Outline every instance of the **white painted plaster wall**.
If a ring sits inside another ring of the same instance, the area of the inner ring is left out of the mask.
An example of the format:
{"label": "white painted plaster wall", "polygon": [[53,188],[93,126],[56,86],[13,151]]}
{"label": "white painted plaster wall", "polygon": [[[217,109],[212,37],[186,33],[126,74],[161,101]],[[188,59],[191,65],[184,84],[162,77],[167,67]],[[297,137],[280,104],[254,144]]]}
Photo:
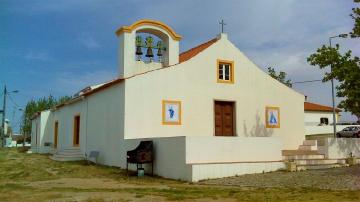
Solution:
{"label": "white painted plaster wall", "polygon": [[217,178],[229,177],[237,175],[251,174],[276,171],[285,168],[284,162],[258,162],[256,163],[231,163],[209,164],[196,164],[192,165],[192,176],[191,181],[196,182],[200,180],[212,179]]}
{"label": "white painted plaster wall", "polygon": [[32,152],[38,152],[39,137],[38,139],[38,137],[40,132],[38,131],[40,131],[39,127],[36,127],[40,125],[40,117],[38,116],[32,120],[31,135],[31,148]]}
{"label": "white painted plaster wall", "polygon": [[[232,138],[220,137],[194,137],[185,136],[181,137],[170,137],[142,139],[127,139],[122,143],[121,162],[121,167],[126,168],[126,151],[135,149],[141,140],[152,140],[154,144],[154,173],[162,177],[192,181],[238,175],[243,174],[257,173],[274,171],[284,167],[281,154],[282,143],[280,138],[266,137],[236,137]],[[149,172],[152,170],[147,166],[145,171]],[[134,170],[136,165],[129,167]]]}
{"label": "white painted plaster wall", "polygon": [[332,159],[336,159],[345,158],[349,157],[350,152],[351,153],[358,158],[360,158],[360,138],[329,138],[325,139],[325,144],[321,151],[327,158]]}
{"label": "white painted plaster wall", "polygon": [[50,134],[45,130],[48,126],[48,121],[50,114],[50,110],[45,110],[47,111],[42,111],[36,118],[32,120],[31,144],[31,148],[33,152],[43,153],[47,153],[51,150],[51,146],[45,146],[45,143],[49,142],[50,143],[52,142]]}
{"label": "white painted plaster wall", "polygon": [[[309,111],[305,111],[305,125],[308,126],[316,126],[320,124],[320,118],[328,118],[329,124],[332,124],[333,122],[333,116],[332,112],[323,112]],[[337,114],[336,119],[337,123],[339,121],[339,117]]]}
{"label": "white painted plaster wall", "polygon": [[123,138],[124,118],[124,83],[120,83],[112,87],[87,97],[84,103],[87,113],[87,120],[84,116],[83,120],[87,127],[84,132],[84,142],[80,143],[88,155],[92,151],[99,151],[100,153],[97,161],[102,164],[114,166],[120,166],[121,152],[121,142]]}
{"label": "white painted plaster wall", "polygon": [[283,143],[280,137],[275,137],[203,137],[192,137],[188,136],[190,137],[186,137],[186,163],[190,164],[207,163],[232,163],[237,162],[282,161],[282,156],[281,151],[283,147]]}
{"label": "white painted plaster wall", "polygon": [[83,100],[74,103],[63,107],[58,110],[52,112],[52,115],[48,122],[46,130],[51,137],[53,143],[54,141],[54,127],[55,121],[58,121],[58,145],[57,150],[65,150],[63,149],[74,147],[73,142],[74,122],[74,118],[76,115],[80,115],[80,150],[85,153],[85,146],[84,148],[86,125],[86,102],[83,98]]}
{"label": "white painted plaster wall", "polygon": [[[185,148],[186,150],[185,141],[185,137],[171,137],[167,138],[161,138],[139,139],[132,139],[124,140],[122,144],[121,161],[121,167],[126,169],[126,151],[132,150],[136,148],[140,141],[145,140],[152,140],[154,145],[154,174],[167,178],[184,180],[191,181],[191,166],[185,163]],[[136,169],[136,165],[134,164],[129,167],[132,171]],[[149,165],[145,167],[146,172],[151,172]]]}
{"label": "white painted plaster wall", "polygon": [[[305,134],[308,135],[328,134],[332,134],[333,132],[333,125],[328,125],[324,126],[305,126]],[[340,131],[347,127],[352,126],[360,126],[358,125],[336,125],[336,131]]]}
{"label": "white painted plaster wall", "polygon": [[[214,100],[236,101],[236,130],[237,136],[244,137],[282,137],[284,144],[284,149],[296,149],[301,143],[304,138],[304,96],[273,79],[255,65],[243,54],[223,35],[221,39],[195,57],[185,62],[168,68],[150,72],[143,75],[130,78],[125,81],[125,139],[156,137],[181,136],[214,136]],[[162,100],[178,100],[182,102],[182,125],[162,125],[162,110],[161,106]],[[231,60],[235,63],[235,84],[225,84],[217,83],[217,70],[216,59]],[[280,106],[281,122],[281,128],[265,129],[265,106]]]}

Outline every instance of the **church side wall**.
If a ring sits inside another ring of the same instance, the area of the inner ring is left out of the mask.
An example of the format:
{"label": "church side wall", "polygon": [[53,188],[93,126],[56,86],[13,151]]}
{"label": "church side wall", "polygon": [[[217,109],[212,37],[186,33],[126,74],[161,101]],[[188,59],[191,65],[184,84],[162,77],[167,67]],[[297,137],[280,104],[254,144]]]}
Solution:
{"label": "church side wall", "polygon": [[87,113],[86,110],[86,102],[84,99],[69,105],[67,105],[57,110],[52,112],[52,117],[49,119],[46,130],[51,138],[53,144],[54,140],[54,127],[55,121],[58,121],[59,126],[58,127],[58,143],[57,150],[63,150],[67,148],[73,147],[74,122],[74,118],[76,115],[80,115],[80,148],[83,153],[85,150],[84,144],[85,140],[86,122],[85,123]]}
{"label": "church side wall", "polygon": [[[220,40],[190,60],[174,66],[140,75],[126,80],[125,139],[155,137],[186,136],[214,136],[214,100],[235,101],[236,125],[236,135],[242,137],[282,137],[284,144],[284,149],[295,149],[301,144],[304,137],[304,96],[273,79],[255,65],[225,38]],[[170,100],[181,101],[182,107],[182,125],[162,125],[162,100]],[[234,61],[235,80],[234,84],[217,83],[217,59]],[[265,128],[265,110],[266,106],[280,107],[280,128]]]}
{"label": "church side wall", "polygon": [[99,151],[100,153],[98,159],[99,163],[112,166],[120,166],[121,154],[120,155],[121,145],[121,141],[123,138],[124,118],[124,83],[120,83],[112,87],[92,95],[86,98],[88,103],[87,109],[88,111],[88,116],[86,121],[87,125],[85,141],[85,145],[87,154],[90,154],[91,151]]}
{"label": "church side wall", "polygon": [[31,150],[34,152],[38,152],[38,145],[37,141],[38,139],[37,137],[39,133],[39,130],[37,126],[38,124],[39,126],[40,118],[38,115],[36,118],[32,120],[31,135]]}

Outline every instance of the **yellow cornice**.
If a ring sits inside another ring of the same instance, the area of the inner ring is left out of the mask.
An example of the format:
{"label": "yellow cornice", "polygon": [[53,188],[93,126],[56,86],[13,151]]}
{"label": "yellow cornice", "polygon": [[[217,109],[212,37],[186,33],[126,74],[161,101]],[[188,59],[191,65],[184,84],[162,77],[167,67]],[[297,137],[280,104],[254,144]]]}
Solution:
{"label": "yellow cornice", "polygon": [[159,21],[147,19],[143,19],[136,22],[129,26],[123,26],[116,31],[116,35],[118,36],[123,33],[125,32],[128,33],[132,32],[133,30],[140,26],[147,25],[149,25],[157,27],[163,29],[168,32],[168,33],[172,38],[173,40],[180,41],[182,37],[183,36],[178,35],[172,28],[165,24]]}

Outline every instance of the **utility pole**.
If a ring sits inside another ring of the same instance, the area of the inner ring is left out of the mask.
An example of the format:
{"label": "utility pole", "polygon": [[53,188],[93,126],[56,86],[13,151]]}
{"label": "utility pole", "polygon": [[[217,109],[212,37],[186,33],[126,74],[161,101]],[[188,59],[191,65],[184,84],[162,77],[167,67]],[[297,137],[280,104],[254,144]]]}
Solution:
{"label": "utility pole", "polygon": [[[334,80],[332,77],[331,81],[332,91],[332,108],[333,114],[333,135],[335,139],[336,137],[336,131],[337,133],[336,125],[337,121],[336,120],[336,116],[335,99],[335,95],[334,84]],[[331,49],[332,47],[332,39],[335,38],[347,38],[348,35],[346,34],[340,34],[335,36],[329,37],[329,45]],[[330,66],[332,73],[333,66],[332,68],[332,63]]]}
{"label": "utility pole", "polygon": [[3,108],[1,112],[2,112],[2,123],[1,138],[1,148],[5,147],[4,146],[5,140],[4,142],[5,134],[5,123],[6,107],[6,100],[7,92],[6,85],[4,86],[3,99]]}

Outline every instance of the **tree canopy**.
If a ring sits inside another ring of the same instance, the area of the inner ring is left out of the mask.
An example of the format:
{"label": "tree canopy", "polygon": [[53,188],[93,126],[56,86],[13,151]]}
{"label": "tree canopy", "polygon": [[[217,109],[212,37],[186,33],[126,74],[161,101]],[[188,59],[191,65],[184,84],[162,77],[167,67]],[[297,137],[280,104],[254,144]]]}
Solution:
{"label": "tree canopy", "polygon": [[286,78],[286,74],[287,75],[285,72],[281,71],[277,74],[274,68],[270,67],[268,67],[268,74],[273,78],[277,80],[291,88],[292,86],[292,82],[291,80]]}
{"label": "tree canopy", "polygon": [[69,96],[64,96],[60,97],[57,99],[50,95],[51,96],[41,98],[37,100],[31,100],[27,103],[25,108],[24,110],[24,114],[22,122],[22,132],[25,134],[30,134],[31,132],[31,119],[34,115],[37,111],[38,112],[50,109],[54,107],[59,104],[63,103],[71,99],[71,97]]}
{"label": "tree canopy", "polygon": [[[351,32],[350,33],[351,37],[360,37],[360,8],[358,7],[354,8],[351,10],[353,11],[350,15],[354,21],[354,26]],[[360,3],[360,0],[354,0],[354,3]]]}
{"label": "tree canopy", "polygon": [[349,111],[360,119],[360,61],[359,57],[353,57],[350,50],[343,54],[340,53],[339,48],[338,44],[334,47],[330,47],[324,45],[320,48],[314,54],[310,55],[307,59],[310,64],[314,66],[317,66],[321,69],[330,66],[332,70],[324,75],[323,82],[335,79],[339,81],[339,85],[336,86],[337,92],[337,96],[345,99],[339,103],[338,107],[345,109],[345,111]]}

